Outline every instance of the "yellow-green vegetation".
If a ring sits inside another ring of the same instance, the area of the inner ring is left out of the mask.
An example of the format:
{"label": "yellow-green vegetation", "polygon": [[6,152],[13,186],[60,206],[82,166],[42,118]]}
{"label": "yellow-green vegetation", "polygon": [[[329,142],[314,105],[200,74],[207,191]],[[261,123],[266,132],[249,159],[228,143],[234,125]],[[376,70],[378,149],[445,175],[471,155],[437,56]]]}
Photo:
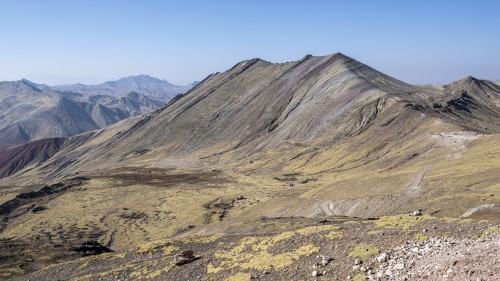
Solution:
{"label": "yellow-green vegetation", "polygon": [[19,268],[2,268],[4,269],[0,269],[0,276],[3,277],[11,277],[13,275],[17,274],[21,274],[25,271]]}
{"label": "yellow-green vegetation", "polygon": [[220,271],[238,267],[245,269],[257,269],[261,270],[275,268],[282,268],[290,265],[295,261],[305,256],[309,256],[319,251],[320,247],[309,244],[307,245],[288,252],[284,252],[279,254],[273,254],[263,250],[262,252],[246,253],[230,251],[231,252],[219,251],[215,253],[215,257],[219,262],[220,266],[216,266],[211,263],[207,268],[207,272],[210,274],[216,273]]}
{"label": "yellow-green vegetation", "polygon": [[416,225],[424,221],[426,221],[433,218],[429,215],[425,214],[421,216],[414,216],[407,214],[402,214],[404,215],[388,216],[384,216],[373,222],[379,227],[399,227],[405,230],[407,230]]}
{"label": "yellow-green vegetation", "polygon": [[215,234],[211,235],[196,235],[184,237],[178,240],[184,243],[197,243],[206,244],[211,243],[219,239],[224,236],[221,234]]}
{"label": "yellow-green vegetation", "polygon": [[358,274],[353,277],[353,281],[362,281],[366,280],[366,276],[359,274]]}
{"label": "yellow-green vegetation", "polygon": [[320,226],[308,227],[296,230],[295,232],[299,234],[304,235],[314,234],[322,232],[326,232],[328,231],[329,233],[334,232],[334,230],[338,229],[338,228],[331,225],[324,225]]}
{"label": "yellow-green vegetation", "polygon": [[250,274],[246,273],[242,273],[240,272],[228,278],[227,281],[246,281],[250,280],[251,277]]}
{"label": "yellow-green vegetation", "polygon": [[320,247],[312,244],[298,245],[294,243],[301,236],[305,236],[317,234],[322,235],[324,234],[328,239],[332,239],[341,235],[341,233],[335,232],[335,227],[327,225],[323,226],[309,227],[293,231],[288,231],[272,236],[255,237],[253,236],[243,238],[238,242],[227,245],[219,244],[221,248],[215,252],[213,257],[214,261],[207,266],[207,272],[210,274],[215,274],[223,270],[227,270],[232,268],[251,269],[257,269],[262,270],[274,268],[282,268],[291,265],[294,261],[306,256],[309,256],[319,251]]}
{"label": "yellow-green vegetation", "polygon": [[380,250],[375,246],[371,244],[359,244],[348,254],[351,258],[352,257],[366,258],[374,256],[380,253]]}
{"label": "yellow-green vegetation", "polygon": [[175,251],[179,249],[178,247],[174,246],[172,246],[170,241],[157,241],[149,243],[141,244],[137,247],[136,253],[141,254],[151,254],[156,253],[161,251],[164,255],[168,255]]}
{"label": "yellow-green vegetation", "polygon": [[415,234],[415,239],[419,241],[427,241],[429,240],[429,236],[419,233]]}
{"label": "yellow-green vegetation", "polygon": [[490,227],[484,231],[482,232],[481,237],[481,238],[485,238],[492,234],[496,233],[500,233],[500,227],[496,226],[492,226]]}
{"label": "yellow-green vegetation", "polygon": [[[135,269],[130,275],[134,280],[146,280],[158,278],[160,276],[168,272],[175,267],[174,266],[173,264],[166,261],[148,261],[150,262],[143,263],[139,266],[141,267]],[[159,270],[152,270],[152,267],[158,267],[158,265],[161,265]]]}

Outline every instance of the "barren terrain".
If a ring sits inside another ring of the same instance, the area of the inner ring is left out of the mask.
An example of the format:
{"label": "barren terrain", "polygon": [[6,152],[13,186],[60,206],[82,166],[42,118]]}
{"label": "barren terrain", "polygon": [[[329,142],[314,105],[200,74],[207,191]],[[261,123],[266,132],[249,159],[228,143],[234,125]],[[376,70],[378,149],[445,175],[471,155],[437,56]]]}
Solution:
{"label": "barren terrain", "polygon": [[[162,109],[92,133],[74,142],[66,139],[59,148],[35,143],[15,148],[26,156],[2,162],[5,177],[0,180],[1,239],[0,276],[25,280],[246,280],[253,278],[268,280],[323,280],[403,279],[454,280],[495,280],[498,267],[495,250],[484,251],[497,243],[500,217],[500,87],[491,82],[468,77],[445,86],[414,86],[394,79],[342,54],[321,57],[307,56],[298,61],[276,64],[257,59],[241,62],[228,71],[211,75],[184,96],[174,100]],[[174,265],[174,255],[191,249],[196,257],[183,265]],[[389,254],[381,263],[375,259],[384,253]],[[441,258],[450,254],[457,259]],[[12,149],[1,153],[12,155]]]}

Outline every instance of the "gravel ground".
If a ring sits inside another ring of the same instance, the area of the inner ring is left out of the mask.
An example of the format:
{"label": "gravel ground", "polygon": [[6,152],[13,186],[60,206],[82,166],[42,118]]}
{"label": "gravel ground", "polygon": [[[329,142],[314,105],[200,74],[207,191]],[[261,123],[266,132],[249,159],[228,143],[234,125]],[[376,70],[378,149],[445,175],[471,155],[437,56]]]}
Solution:
{"label": "gravel ground", "polygon": [[484,280],[500,280],[500,234],[496,234],[483,239],[479,239],[437,238],[432,238],[427,241],[407,241],[404,244],[384,253],[377,257],[380,267],[367,272],[367,277],[371,280]]}

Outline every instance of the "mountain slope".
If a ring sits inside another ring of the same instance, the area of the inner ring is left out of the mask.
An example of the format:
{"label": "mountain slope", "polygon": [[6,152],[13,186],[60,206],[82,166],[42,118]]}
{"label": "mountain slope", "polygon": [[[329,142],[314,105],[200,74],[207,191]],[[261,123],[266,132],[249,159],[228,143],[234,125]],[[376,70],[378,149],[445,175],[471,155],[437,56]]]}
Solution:
{"label": "mountain slope", "polygon": [[[288,142],[304,142],[323,139],[329,143],[357,135],[370,127],[372,123],[391,124],[391,120],[410,118],[423,115],[426,121],[435,118],[465,130],[475,128],[478,133],[494,133],[499,131],[498,107],[495,103],[498,98],[498,87],[488,87],[486,92],[475,93],[478,89],[469,89],[469,83],[453,84],[443,90],[427,87],[412,86],[391,78],[341,54],[325,57],[307,57],[300,61],[275,65],[258,59],[242,62],[223,74],[217,74],[208,78],[186,96],[172,104],[159,113],[110,141],[108,145],[113,147],[109,153],[117,160],[127,153],[144,149],[157,151],[156,155],[185,156],[190,153],[207,156],[235,150],[247,153],[256,153],[267,147],[273,148]],[[456,91],[470,92],[470,100],[464,100]],[[445,106],[436,106],[436,102],[442,102]]]}
{"label": "mountain slope", "polygon": [[[311,254],[336,252],[333,244],[320,239],[341,239],[336,230],[347,230],[338,259],[344,276],[351,275],[354,259],[346,258],[355,246],[367,239],[375,244],[385,241],[403,243],[401,236],[417,237],[425,229],[435,235],[465,229],[460,217],[498,221],[500,194],[500,106],[500,87],[471,77],[443,86],[415,86],[399,81],[342,54],[320,57],[307,56],[298,61],[276,65],[256,58],[242,62],[225,72],[211,75],[185,95],[176,97],[160,110],[108,127],[70,147],[63,146],[48,159],[16,162],[30,164],[0,181],[0,206],[9,206],[28,196],[25,203],[3,215],[0,236],[31,242],[39,232],[40,249],[51,249],[59,241],[53,238],[63,233],[65,238],[61,251],[86,239],[95,239],[103,245],[119,252],[132,251],[134,258],[116,259],[105,255],[101,257],[110,268],[130,268],[142,250],[168,252],[165,257],[153,254],[144,266],[159,263],[158,270],[148,277],[159,280],[199,274],[204,279],[222,280],[227,277],[225,265],[231,264],[230,273],[260,274],[263,270],[278,271],[282,280],[290,280],[293,265],[305,266],[314,262]],[[171,270],[162,270],[173,252],[191,246],[204,255],[198,262]],[[46,189],[62,186],[68,188],[54,195],[32,198],[28,194],[40,194],[40,183],[47,184]],[[364,228],[357,222],[359,217],[370,218],[376,226]],[[114,277],[97,275],[90,267],[84,278],[92,279]],[[32,155],[43,155],[44,146],[30,145]],[[85,260],[59,266],[62,272],[73,265],[82,268]],[[48,273],[63,276],[49,269],[36,276],[50,280]],[[407,214],[420,209],[426,215],[414,217]],[[307,230],[289,232],[307,222]],[[123,278],[131,277],[124,270],[116,269]],[[63,255],[56,255],[53,262],[68,259]],[[145,243],[165,239],[145,246],[134,247]],[[278,246],[268,252],[266,244]],[[351,232],[364,234],[351,239]],[[33,214],[35,207],[47,208]],[[75,276],[69,269],[64,276]],[[340,223],[345,220],[355,220],[347,224]],[[199,247],[192,241],[203,241]],[[429,224],[415,226],[426,220]]]}

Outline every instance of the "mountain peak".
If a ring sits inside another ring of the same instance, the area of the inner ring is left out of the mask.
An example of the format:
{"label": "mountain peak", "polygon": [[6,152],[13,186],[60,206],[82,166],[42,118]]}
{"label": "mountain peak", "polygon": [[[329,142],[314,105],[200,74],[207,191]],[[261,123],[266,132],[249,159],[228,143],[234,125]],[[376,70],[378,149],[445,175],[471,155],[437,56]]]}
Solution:
{"label": "mountain peak", "polygon": [[23,78],[23,79],[16,81],[15,82],[16,86],[27,87],[35,91],[40,92],[46,85],[41,84],[41,85],[34,83],[28,80]]}
{"label": "mountain peak", "polygon": [[163,82],[163,79],[161,79],[154,77],[150,75],[144,74],[141,74],[137,75],[131,75],[120,79],[118,80],[127,79],[141,79],[158,80],[162,80]]}

